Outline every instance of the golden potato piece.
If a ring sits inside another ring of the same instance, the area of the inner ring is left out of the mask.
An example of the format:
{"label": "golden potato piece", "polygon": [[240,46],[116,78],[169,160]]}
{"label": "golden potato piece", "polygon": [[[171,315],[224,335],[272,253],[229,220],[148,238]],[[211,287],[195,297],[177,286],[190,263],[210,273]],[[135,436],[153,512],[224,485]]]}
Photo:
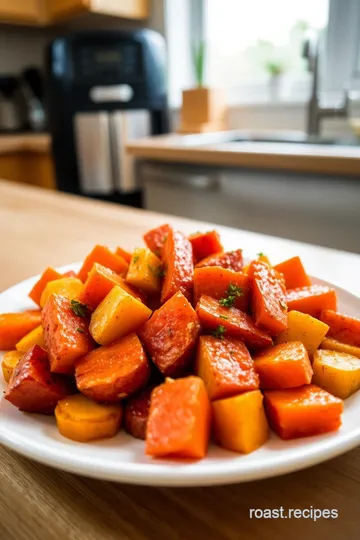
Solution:
{"label": "golden potato piece", "polygon": [[62,278],[48,282],[45,287],[41,295],[40,302],[40,307],[43,308],[51,294],[55,294],[71,299],[78,299],[83,289],[83,284],[78,278],[70,277],[64,277]]}
{"label": "golden potato piece", "polygon": [[317,385],[326,390],[333,395],[340,398],[345,399],[355,392],[360,389],[360,359],[354,356],[342,352],[320,349],[314,354],[313,369],[314,373],[312,382]]}
{"label": "golden potato piece", "polygon": [[23,337],[16,345],[16,350],[22,353],[26,353],[32,346],[37,345],[45,349],[45,343],[44,338],[43,329],[42,325],[40,325],[34,329]]}
{"label": "golden potato piece", "polygon": [[288,328],[280,333],[275,340],[275,344],[278,344],[290,341],[298,341],[302,342],[311,357],[319,347],[325,336],[329,328],[328,325],[309,315],[295,310],[293,310],[288,313]]}
{"label": "golden potato piece", "polygon": [[16,366],[22,357],[23,353],[16,350],[12,350],[5,353],[2,360],[2,369],[3,375],[5,382],[9,382],[13,371]]}

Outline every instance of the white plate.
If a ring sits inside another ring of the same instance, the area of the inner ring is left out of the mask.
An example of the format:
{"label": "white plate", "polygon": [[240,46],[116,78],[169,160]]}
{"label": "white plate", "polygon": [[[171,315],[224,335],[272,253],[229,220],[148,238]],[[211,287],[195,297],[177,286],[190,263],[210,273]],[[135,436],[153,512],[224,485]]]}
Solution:
{"label": "white plate", "polygon": [[[102,479],[136,484],[178,486],[193,486],[223,484],[247,481],[274,476],[305,468],[344,453],[360,444],[360,391],[345,401],[342,426],[338,432],[285,442],[273,434],[263,447],[248,455],[239,455],[212,445],[206,458],[200,461],[191,462],[150,458],[144,455],[144,442],[132,438],[123,431],[113,438],[93,443],[77,443],[63,437],[57,431],[54,418],[40,415],[22,413],[2,398],[0,404],[0,441],[6,446],[27,457],[48,465],[71,472]],[[27,295],[37,277],[21,282],[0,295],[0,312],[14,312],[34,307]],[[360,316],[360,299],[339,287],[335,287],[339,301],[339,309],[350,315]],[[329,284],[314,277],[314,283]],[[0,389],[6,389],[1,376]]]}

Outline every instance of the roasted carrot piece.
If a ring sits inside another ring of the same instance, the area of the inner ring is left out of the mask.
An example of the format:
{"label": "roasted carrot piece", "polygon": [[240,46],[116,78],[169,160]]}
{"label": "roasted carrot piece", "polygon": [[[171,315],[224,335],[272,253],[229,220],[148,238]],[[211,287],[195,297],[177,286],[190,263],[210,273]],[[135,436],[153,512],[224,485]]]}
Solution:
{"label": "roasted carrot piece", "polygon": [[355,347],[341,342],[332,338],[324,338],[320,346],[321,349],[325,349],[335,351],[342,352],[360,358],[360,347]]}
{"label": "roasted carrot piece", "polygon": [[174,296],[153,313],[152,317],[145,323],[138,333],[147,350],[155,364],[162,373],[169,376],[178,375],[184,372],[190,361],[200,332],[200,325],[196,313],[190,304],[181,292],[177,292]]}
{"label": "roasted carrot piece", "polygon": [[143,347],[137,335],[133,333],[121,338],[110,345],[99,347],[76,361],[75,377],[78,389],[89,398],[99,402],[116,402],[133,394],[147,383],[150,373],[150,365]]}
{"label": "roasted carrot piece", "polygon": [[265,402],[265,408],[270,425],[279,436],[285,440],[308,436],[316,435],[337,430],[341,424],[341,414],[343,410],[343,404],[342,400],[333,396],[326,391],[315,385],[311,384],[292,389],[274,390],[267,390],[264,392]]}
{"label": "roasted carrot piece", "polygon": [[243,259],[242,250],[238,248],[238,250],[226,252],[222,252],[211,255],[199,261],[196,265],[197,268],[212,266],[216,266],[229,269],[238,272],[242,271],[243,267]]}
{"label": "roasted carrot piece", "polygon": [[192,376],[165,383],[152,390],[151,402],[146,434],[146,454],[153,456],[166,456],[202,459],[206,454],[209,440],[210,424],[210,402],[203,382],[199,377]]}
{"label": "roasted carrot piece", "polygon": [[204,381],[210,400],[219,399],[259,388],[259,379],[254,368],[254,363],[249,352],[243,342],[232,338],[225,338],[221,339],[210,336],[200,336],[196,356],[196,374]]}
{"label": "roasted carrot piece", "polygon": [[242,340],[249,347],[255,349],[267,347],[272,345],[272,340],[269,334],[262,330],[256,327],[250,316],[236,308],[231,307],[229,308],[220,306],[218,301],[208,296],[203,295],[200,299],[196,307],[196,312],[201,325],[203,328],[217,332],[221,326],[225,337],[233,337]]}
{"label": "roasted carrot piece", "polygon": [[312,285],[310,286],[286,290],[286,302],[289,311],[294,310],[304,313],[306,313],[316,318],[319,318],[321,313],[324,309],[336,310],[337,304],[337,299],[335,290],[326,286],[318,285]]}
{"label": "roasted carrot piece", "polygon": [[44,332],[44,338],[49,357],[51,371],[58,373],[72,374],[74,371],[75,360],[88,352],[95,347],[95,345],[88,331],[88,322],[87,318],[77,315],[71,306],[70,299],[56,295],[51,295],[46,304],[42,312],[42,324]]}
{"label": "roasted carrot piece", "polygon": [[307,351],[304,345],[298,341],[283,343],[267,349],[259,353],[254,357],[255,369],[259,376],[260,380],[260,388],[265,389],[274,389],[293,388],[306,384],[310,384],[313,372]]}
{"label": "roasted carrot piece", "polygon": [[121,257],[129,264],[132,257],[132,254],[120,247],[117,247],[115,254]]}
{"label": "roasted carrot piece", "polygon": [[274,266],[275,270],[283,274],[285,282],[286,289],[292,289],[298,287],[309,286],[311,285],[311,281],[305,270],[301,261],[300,257],[296,256]]}
{"label": "roasted carrot piece", "polygon": [[18,313],[8,313],[0,314],[0,350],[10,350],[15,348],[18,341],[35,328],[41,324],[41,314],[40,310],[29,310]]}
{"label": "roasted carrot piece", "polygon": [[221,243],[219,234],[214,230],[203,233],[199,232],[188,237],[192,245],[193,251],[194,261],[195,263],[209,256],[219,252],[223,252],[223,247]]}
{"label": "roasted carrot piece", "polygon": [[330,327],[327,334],[327,337],[332,338],[349,345],[360,347],[360,319],[339,313],[330,309],[326,309],[321,312],[320,320]]}
{"label": "roasted carrot piece", "polygon": [[247,311],[249,302],[249,294],[250,292],[248,276],[240,272],[235,272],[231,270],[213,266],[215,267],[211,267],[195,268],[194,273],[194,303],[195,305],[203,294],[222,301],[227,300],[224,304],[230,306],[234,306],[243,311]]}
{"label": "roasted carrot piece", "polygon": [[145,297],[141,292],[126,283],[124,279],[108,268],[103,266],[98,263],[94,263],[94,264],[88,275],[88,277],[84,284],[82,292],[80,295],[79,300],[84,303],[92,309],[95,309],[107,295],[116,284],[128,293],[139,300],[144,301]]}
{"label": "roasted carrot piece", "polygon": [[74,391],[72,383],[65,377],[51,373],[49,367],[49,362],[46,352],[36,344],[26,353],[15,367],[5,394],[5,398],[22,411],[27,412],[52,414],[58,401]]}
{"label": "roasted carrot piece", "polygon": [[73,277],[73,278],[77,277],[77,275],[75,271],[71,270],[70,270],[66,272],[61,276],[66,277]]}
{"label": "roasted carrot piece", "polygon": [[92,267],[95,262],[96,262],[114,271],[115,273],[120,274],[126,272],[128,265],[125,259],[111,252],[107,247],[100,245],[96,245],[93,249],[87,256],[84,261],[82,266],[78,274],[78,278],[83,282],[85,282]]}
{"label": "roasted carrot piece", "polygon": [[58,272],[54,268],[48,267],[43,273],[39,279],[35,284],[31,290],[28,295],[39,307],[40,305],[40,299],[43,291],[48,282],[58,279],[64,276]]}
{"label": "roasted carrot piece", "polygon": [[148,231],[143,237],[145,242],[148,247],[157,257],[161,258],[164,245],[168,234],[171,229],[170,225],[165,224],[153,229]]}
{"label": "roasted carrot piece", "polygon": [[146,430],[150,408],[151,398],[151,394],[153,390],[153,387],[147,387],[139,393],[131,397],[126,404],[124,420],[124,424],[125,430],[133,436],[133,437],[145,440],[146,436]]}
{"label": "roasted carrot piece", "polygon": [[267,330],[271,335],[275,336],[287,328],[287,309],[285,297],[285,285],[283,277],[267,263],[260,261],[253,261],[250,265],[248,274],[250,279],[251,293],[251,304],[252,310],[256,324]]}
{"label": "roasted carrot piece", "polygon": [[162,287],[161,296],[161,302],[163,303],[170,299],[177,291],[181,291],[188,300],[192,300],[193,282],[193,270],[194,272],[193,262],[192,247],[190,241],[179,231],[170,229],[163,249],[162,258],[165,275]]}

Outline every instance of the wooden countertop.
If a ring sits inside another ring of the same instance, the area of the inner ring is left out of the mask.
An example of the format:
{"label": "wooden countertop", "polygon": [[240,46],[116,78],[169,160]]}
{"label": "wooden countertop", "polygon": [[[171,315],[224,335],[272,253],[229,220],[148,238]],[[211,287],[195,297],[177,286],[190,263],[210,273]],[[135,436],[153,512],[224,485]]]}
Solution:
{"label": "wooden countertop", "polygon": [[0,135],[0,155],[22,152],[31,152],[48,153],[50,150],[51,139],[49,134],[41,133],[42,134],[34,133],[23,133],[25,134],[4,135]]}
{"label": "wooden countertop", "polygon": [[[236,167],[245,168],[282,170],[298,172],[353,176],[360,178],[360,146],[343,146],[319,144],[310,144],[287,142],[229,142],[230,134],[241,134],[240,130],[235,132],[224,132],[216,134],[187,135],[173,134],[150,137],[131,141],[127,145],[128,152],[135,157],[150,160]],[[218,137],[223,142],[217,142]]]}
{"label": "wooden countertop", "polygon": [[[331,538],[356,538],[359,528],[360,468],[360,448],[325,463],[306,470],[276,478],[232,486],[178,489],[141,487],[93,480],[62,472],[30,461],[2,447],[0,451],[0,538],[7,540],[169,540],[239,540],[272,538],[298,540],[308,537],[323,540]],[[104,243],[114,247],[119,243],[128,248],[138,245],[143,231],[169,220],[187,233],[209,226],[193,221],[175,218],[24,186],[0,182],[0,229],[3,233],[0,244],[0,290],[43,270],[46,265],[60,265],[82,259],[95,242]],[[276,262],[294,254],[300,254],[309,270],[341,285],[360,295],[360,256],[218,226],[227,248],[242,246],[248,254],[264,251]],[[249,519],[249,508],[309,508],[338,509],[339,519],[320,519],[315,523],[309,519]]]}

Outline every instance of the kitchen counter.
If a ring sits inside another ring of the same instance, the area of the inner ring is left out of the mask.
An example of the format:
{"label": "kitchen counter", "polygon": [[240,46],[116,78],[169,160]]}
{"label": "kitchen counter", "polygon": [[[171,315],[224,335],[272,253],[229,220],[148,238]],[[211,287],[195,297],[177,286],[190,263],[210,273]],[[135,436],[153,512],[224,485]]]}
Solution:
{"label": "kitchen counter", "polygon": [[[275,537],[280,540],[311,538],[326,540],[330,538],[356,538],[359,527],[358,505],[360,490],[360,448],[327,462],[306,470],[267,480],[230,486],[187,489],[153,488],[110,483],[79,477],[32,462],[2,447],[0,451],[0,537],[9,540],[54,540],[75,538],[79,540],[187,540],[195,536],[199,540],[231,540]],[[209,224],[167,216],[0,181],[0,230],[4,231],[0,245],[0,290],[41,271],[48,265],[59,265],[81,260],[96,242],[114,247],[120,242],[125,249],[137,246],[144,231],[167,221],[189,233],[199,229],[209,229]],[[228,249],[242,246],[248,255],[261,251],[266,252],[274,262],[299,253],[309,271],[345,287],[359,295],[360,256],[239,230],[218,227]],[[249,519],[249,508],[309,508],[338,509],[339,519],[320,519],[315,523],[310,519]]]}
{"label": "kitchen counter", "polygon": [[0,155],[16,153],[22,152],[26,152],[49,153],[51,140],[50,135],[45,133],[24,133],[20,134],[12,134],[10,135],[0,134]]}
{"label": "kitchen counter", "polygon": [[259,142],[247,141],[231,142],[231,138],[241,135],[241,131],[233,132],[202,135],[187,135],[171,134],[152,137],[130,141],[127,146],[128,152],[135,157],[149,160],[235,167],[255,169],[266,169],[349,176],[360,178],[360,146],[354,146],[318,144],[311,144],[288,142]]}

